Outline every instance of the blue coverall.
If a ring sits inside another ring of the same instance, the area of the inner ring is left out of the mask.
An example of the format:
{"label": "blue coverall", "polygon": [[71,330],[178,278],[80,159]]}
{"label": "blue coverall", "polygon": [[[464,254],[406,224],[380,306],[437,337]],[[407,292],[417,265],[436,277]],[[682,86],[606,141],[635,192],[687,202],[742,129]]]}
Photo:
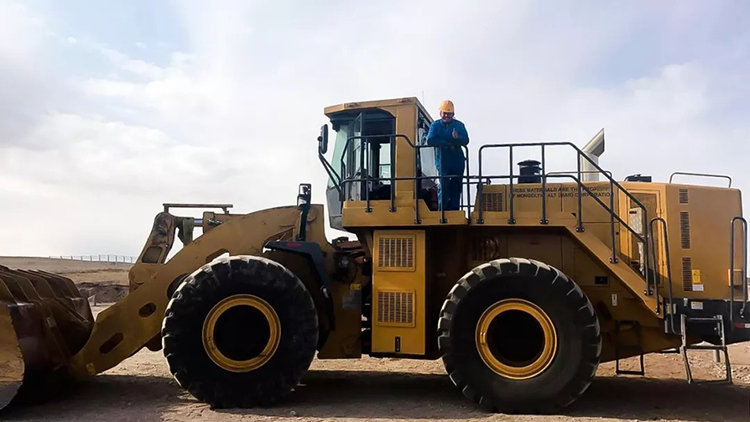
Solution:
{"label": "blue coverall", "polygon": [[[435,150],[436,165],[441,176],[438,188],[438,201],[440,210],[459,210],[462,187],[462,178],[465,167],[465,159],[462,146],[468,144],[469,140],[468,134],[464,124],[453,118],[450,123],[446,124],[441,120],[434,121],[430,126],[427,136],[427,144],[433,146],[441,146]],[[458,139],[454,139],[452,135],[454,128],[458,135]]]}

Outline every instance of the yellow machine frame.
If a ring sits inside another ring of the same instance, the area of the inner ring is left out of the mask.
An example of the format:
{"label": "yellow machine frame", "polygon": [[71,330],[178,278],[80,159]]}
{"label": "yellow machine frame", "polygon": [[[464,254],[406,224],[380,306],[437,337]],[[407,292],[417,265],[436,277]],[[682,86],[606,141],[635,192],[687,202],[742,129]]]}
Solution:
{"label": "yellow machine frame", "polygon": [[[569,405],[587,389],[599,363],[616,360],[618,373],[644,373],[643,354],[679,348],[685,358],[688,381],[692,381],[686,351],[704,341],[727,354],[726,344],[750,340],[746,259],[747,228],[739,189],[718,187],[654,182],[639,175],[617,182],[590,154],[567,142],[491,145],[478,147],[479,168],[472,172],[467,162],[464,179],[462,210],[439,210],[434,197],[440,173],[425,136],[433,120],[415,97],[340,104],[324,109],[336,137],[331,161],[327,160],[328,124],[322,128],[317,153],[330,178],[326,191],[330,226],[356,234],[357,240],[325,238],[324,206],[310,204],[311,186],[301,184],[297,205],[240,214],[229,213],[230,204],[165,204],[130,275],[130,295],[98,314],[96,321],[72,281],[52,274],[0,268],[0,340],[0,356],[10,370],[0,382],[0,409],[8,403],[23,382],[44,385],[49,377],[60,375],[81,379],[106,371],[145,347],[153,351],[162,349],[177,381],[200,400],[227,407],[273,403],[291,390],[308,368],[315,352],[320,359],[358,358],[362,356],[442,359],[452,381],[466,397],[491,410],[549,412]],[[266,341],[244,332],[246,322],[227,323],[222,317],[243,307],[256,309],[269,327]],[[552,150],[570,154],[579,164],[575,171],[553,175],[544,166]],[[489,149],[508,153],[509,174],[499,174],[482,160]],[[540,162],[524,162],[514,171],[513,153],[520,148],[537,149]],[[223,210],[203,212],[202,218],[178,217],[170,211],[182,207]],[[640,371],[620,371],[619,359],[640,355]],[[258,356],[242,359],[244,338],[259,341]],[[177,237],[184,247],[170,259],[166,259]],[[202,235],[193,239],[194,228],[201,227]]]}

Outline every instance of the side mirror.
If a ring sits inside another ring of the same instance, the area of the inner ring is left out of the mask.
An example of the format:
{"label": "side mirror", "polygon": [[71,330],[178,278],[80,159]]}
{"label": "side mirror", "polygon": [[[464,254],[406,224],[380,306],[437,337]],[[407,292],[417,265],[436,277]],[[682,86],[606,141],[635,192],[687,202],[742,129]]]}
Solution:
{"label": "side mirror", "polygon": [[319,149],[319,154],[323,155],[327,152],[328,140],[328,128],[327,124],[325,124],[321,127],[320,136],[318,137]]}
{"label": "side mirror", "polygon": [[302,210],[309,207],[311,202],[311,184],[300,184],[299,186],[297,200],[297,206],[299,210]]}

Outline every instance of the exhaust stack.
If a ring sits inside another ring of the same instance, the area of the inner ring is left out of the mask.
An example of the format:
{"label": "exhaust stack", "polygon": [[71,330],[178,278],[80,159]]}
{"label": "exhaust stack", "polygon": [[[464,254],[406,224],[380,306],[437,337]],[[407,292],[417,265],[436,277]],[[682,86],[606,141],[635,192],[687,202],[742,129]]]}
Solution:
{"label": "exhaust stack", "polygon": [[[604,130],[603,127],[583,148],[582,150],[594,163],[599,164],[599,158],[603,153],[605,149]],[[582,160],[582,166],[581,168],[584,173],[581,176],[583,181],[598,181],[600,172],[589,162],[586,160]]]}

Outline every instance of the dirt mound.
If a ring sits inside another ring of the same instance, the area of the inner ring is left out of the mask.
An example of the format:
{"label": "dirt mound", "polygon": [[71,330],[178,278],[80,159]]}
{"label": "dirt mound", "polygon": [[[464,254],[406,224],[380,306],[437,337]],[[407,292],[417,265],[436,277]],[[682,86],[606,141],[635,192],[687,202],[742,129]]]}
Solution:
{"label": "dirt mound", "polygon": [[128,292],[128,286],[111,282],[82,282],[77,284],[78,289],[84,297],[93,297],[92,301],[93,304],[100,303],[111,303],[116,302],[126,296]]}

